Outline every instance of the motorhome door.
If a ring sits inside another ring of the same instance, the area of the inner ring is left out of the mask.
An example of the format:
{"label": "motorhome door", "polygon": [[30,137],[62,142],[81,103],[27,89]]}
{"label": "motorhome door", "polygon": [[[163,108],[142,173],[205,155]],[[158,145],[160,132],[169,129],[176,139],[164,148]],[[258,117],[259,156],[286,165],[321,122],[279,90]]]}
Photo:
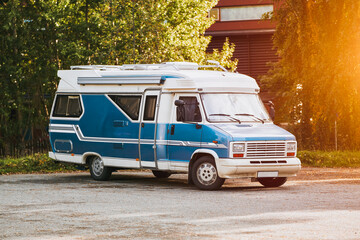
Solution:
{"label": "motorhome door", "polygon": [[139,149],[140,155],[140,162],[142,167],[157,168],[156,157],[156,134],[158,121],[158,109],[160,98],[160,90],[146,90],[144,94],[144,99],[142,103],[142,109],[141,113],[142,113],[140,125]]}
{"label": "motorhome door", "polygon": [[[170,143],[168,149],[169,158],[171,161],[171,166],[175,167],[178,166],[182,166],[190,160],[192,155],[197,149],[201,147],[202,123],[202,117],[201,110],[198,97],[192,94],[180,94],[174,97],[177,100],[181,100],[184,104],[183,111],[179,111],[175,105],[173,105],[175,110],[173,114],[173,120],[169,127],[169,131],[168,138]],[[183,112],[184,115],[181,120],[180,112]]]}

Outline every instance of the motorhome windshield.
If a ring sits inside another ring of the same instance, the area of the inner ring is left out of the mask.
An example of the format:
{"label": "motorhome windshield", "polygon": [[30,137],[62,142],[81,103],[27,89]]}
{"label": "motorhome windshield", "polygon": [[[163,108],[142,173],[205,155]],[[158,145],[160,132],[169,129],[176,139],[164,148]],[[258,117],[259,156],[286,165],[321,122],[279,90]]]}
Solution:
{"label": "motorhome windshield", "polygon": [[219,94],[212,93],[214,94],[201,94],[201,96],[205,110],[208,121],[213,122],[254,122],[262,122],[269,121],[269,116],[262,102],[257,94],[237,94],[233,93]]}

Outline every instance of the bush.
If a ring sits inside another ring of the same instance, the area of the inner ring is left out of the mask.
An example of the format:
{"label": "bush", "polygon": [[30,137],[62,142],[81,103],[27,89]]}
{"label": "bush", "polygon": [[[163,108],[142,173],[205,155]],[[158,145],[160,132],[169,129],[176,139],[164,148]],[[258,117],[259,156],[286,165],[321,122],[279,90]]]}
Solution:
{"label": "bush", "polygon": [[47,154],[36,154],[20,158],[12,158],[0,159],[0,174],[19,173],[32,173],[36,172],[40,173],[59,172],[65,172],[74,171],[78,170],[75,165],[71,164],[66,164],[57,162],[47,156]]}
{"label": "bush", "polygon": [[299,151],[297,156],[301,161],[303,166],[320,167],[347,167],[351,168],[356,167],[360,167],[360,152],[344,151],[334,151],[330,152],[322,151]]}

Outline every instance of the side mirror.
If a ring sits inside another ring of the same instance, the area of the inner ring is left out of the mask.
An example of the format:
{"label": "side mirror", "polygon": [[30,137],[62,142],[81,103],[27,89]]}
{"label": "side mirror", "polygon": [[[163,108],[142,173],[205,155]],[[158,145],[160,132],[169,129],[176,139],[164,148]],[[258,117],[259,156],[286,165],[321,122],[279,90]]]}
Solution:
{"label": "side mirror", "polygon": [[178,108],[180,106],[184,106],[185,104],[186,103],[182,100],[175,100],[175,104]]}
{"label": "side mirror", "polygon": [[266,104],[268,107],[270,117],[273,122],[275,118],[275,110],[274,105],[272,101],[268,101]]}

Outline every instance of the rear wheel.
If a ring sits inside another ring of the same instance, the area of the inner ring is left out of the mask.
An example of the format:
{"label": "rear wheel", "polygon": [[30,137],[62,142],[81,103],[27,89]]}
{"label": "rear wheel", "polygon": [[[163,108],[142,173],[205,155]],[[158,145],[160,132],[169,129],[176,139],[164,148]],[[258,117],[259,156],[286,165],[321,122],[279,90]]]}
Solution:
{"label": "rear wheel", "polygon": [[152,170],[152,174],[153,173],[155,177],[160,178],[168,178],[171,174],[170,172],[162,171]]}
{"label": "rear wheel", "polygon": [[268,187],[278,187],[284,184],[287,180],[287,178],[285,177],[277,177],[273,178],[258,178],[258,180],[263,186]]}
{"label": "rear wheel", "polygon": [[198,159],[194,164],[192,168],[191,175],[193,183],[200,189],[205,190],[216,190],[220,188],[223,184],[225,180],[225,179],[219,177],[217,172],[216,165],[214,159],[206,156],[203,156]]}
{"label": "rear wheel", "polygon": [[93,179],[97,180],[102,181],[108,180],[110,177],[112,172],[112,168],[111,168],[104,166],[104,162],[103,161],[100,157],[96,156],[90,160],[89,165],[90,173]]}

